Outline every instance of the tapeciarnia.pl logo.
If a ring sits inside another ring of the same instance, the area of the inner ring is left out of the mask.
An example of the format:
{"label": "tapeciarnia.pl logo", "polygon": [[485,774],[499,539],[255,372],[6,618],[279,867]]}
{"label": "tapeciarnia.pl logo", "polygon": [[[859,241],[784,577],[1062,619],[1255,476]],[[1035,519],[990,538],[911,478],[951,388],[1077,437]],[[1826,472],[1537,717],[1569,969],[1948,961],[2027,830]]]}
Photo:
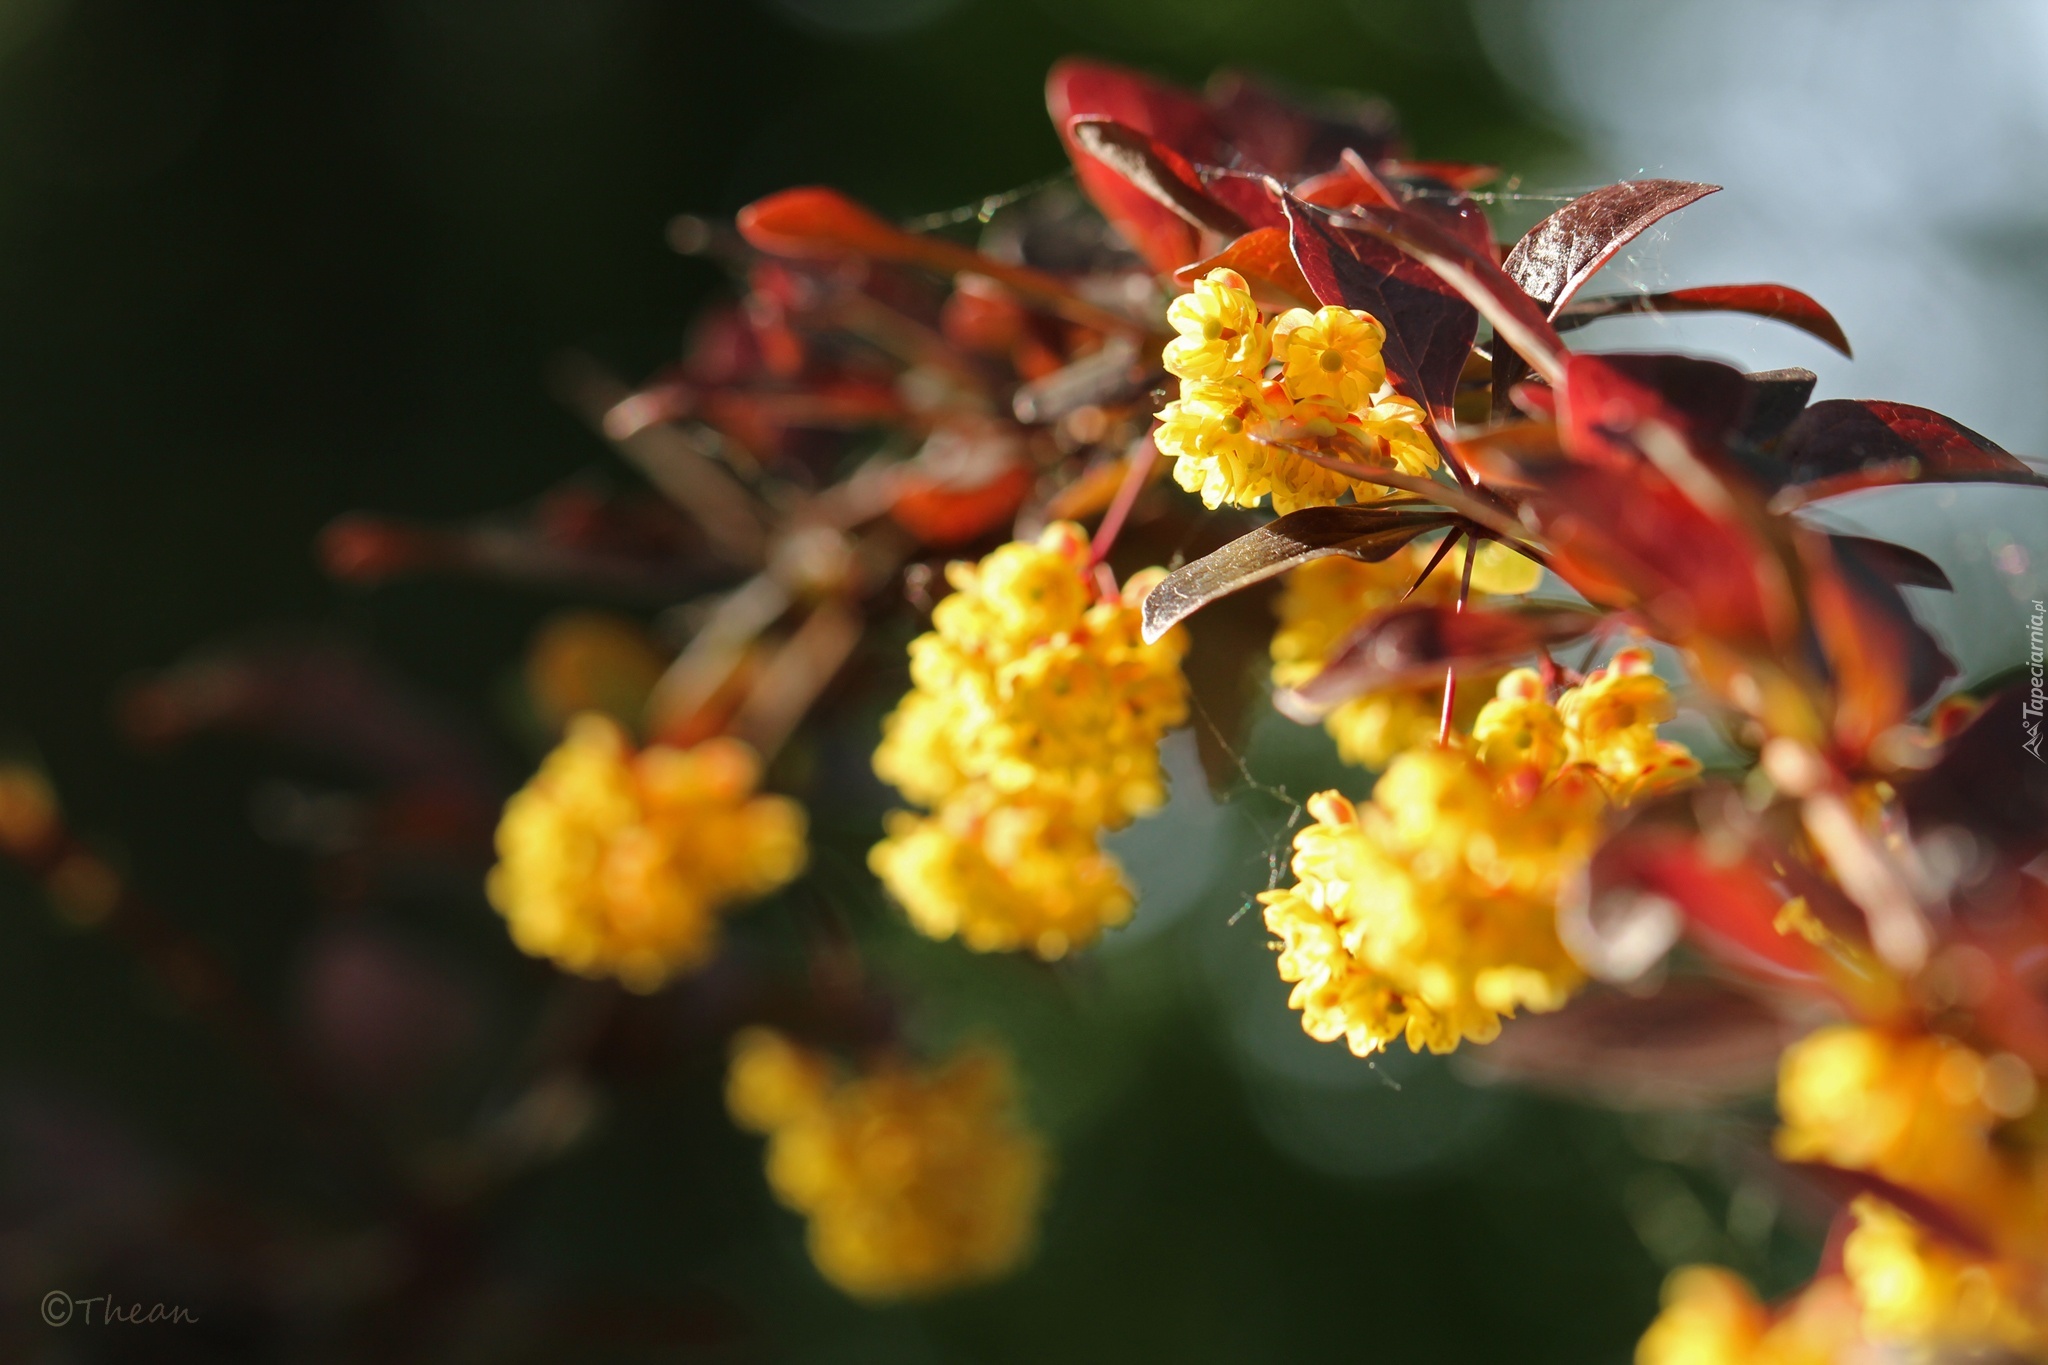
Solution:
{"label": "tapeciarnia.pl logo", "polygon": [[2022,706],[2022,720],[2025,736],[2022,747],[2037,760],[2047,762],[2042,753],[2042,716],[2048,705],[2048,687],[2044,687],[2044,658],[2044,617],[2048,617],[2048,610],[2039,599],[2032,601],[2033,612],[2029,620],[2029,650],[2027,663],[2030,681],[2028,695]]}

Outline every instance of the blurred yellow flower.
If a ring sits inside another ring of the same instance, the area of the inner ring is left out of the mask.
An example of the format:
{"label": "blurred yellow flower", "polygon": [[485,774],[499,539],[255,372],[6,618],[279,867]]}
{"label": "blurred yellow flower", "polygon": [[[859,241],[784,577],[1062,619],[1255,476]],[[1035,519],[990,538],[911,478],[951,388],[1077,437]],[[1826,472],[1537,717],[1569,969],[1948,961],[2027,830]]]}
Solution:
{"label": "blurred yellow flower", "polygon": [[1030,797],[1000,798],[985,788],[973,788],[946,802],[935,816],[896,811],[887,819],[887,837],[869,853],[869,866],[903,907],[915,929],[936,940],[957,937],[974,951],[1028,950],[1049,961],[1092,943],[1103,930],[1126,922],[1135,902],[1114,859],[1101,850],[1095,828],[1081,822],[1059,803]]}
{"label": "blurred yellow flower", "polygon": [[1672,1273],[1664,1286],[1662,1311],[1637,1344],[1635,1365],[1848,1365],[1860,1341],[1857,1310],[1841,1280],[1827,1277],[1812,1284],[1788,1305],[1775,1313],[1757,1300],[1749,1285],[1734,1273],[1712,1266],[1686,1266]]}
{"label": "blurred yellow flower", "polygon": [[508,801],[497,832],[498,863],[488,876],[487,892],[521,950],[584,976],[614,976],[632,990],[649,991],[708,960],[716,944],[717,913],[730,904],[767,894],[796,877],[805,862],[805,819],[801,807],[785,797],[757,795],[759,760],[739,741],[717,738],[688,750],[656,747],[636,752],[619,725],[599,715],[584,715],[571,722],[565,737],[529,783]]}
{"label": "blurred yellow flower", "polygon": [[1862,1196],[1851,1206],[1856,1225],[1842,1244],[1843,1267],[1862,1310],[1865,1333],[1875,1341],[1891,1345],[1938,1348],[1959,1353],[2001,1347],[2036,1357],[2048,1343],[2048,1323],[2043,1320],[2043,1290],[2039,1268],[2009,1259],[1973,1255],[1930,1234],[1902,1212],[1875,1197]]}
{"label": "blurred yellow flower", "polygon": [[1176,630],[1151,645],[1142,641],[1140,605],[1157,573],[1135,574],[1115,600],[1097,601],[1087,575],[1088,543],[1078,527],[1061,522],[1036,541],[1003,545],[978,564],[956,563],[947,572],[955,591],[933,611],[933,629],[910,645],[912,689],[888,719],[873,762],[877,773],[932,815],[894,814],[869,863],[921,932],[936,938],[957,937],[975,951],[1026,949],[1050,960],[1083,945],[1128,917],[1134,901],[1115,863],[1099,848],[1099,831],[1121,827],[1167,799],[1157,748],[1164,732],[1186,720],[1186,685],[1179,668],[1186,637]]}
{"label": "blurred yellow flower", "polygon": [[895,1060],[882,1061],[847,1079],[826,1059],[767,1029],[752,1028],[735,1038],[727,1087],[728,1108],[737,1124],[768,1136],[768,1181],[779,1201],[808,1218],[807,1243],[814,1263],[826,1279],[851,1296],[876,1301],[922,1296],[1000,1277],[1025,1259],[1033,1239],[1047,1169],[1042,1142],[1019,1121],[1010,1066],[1000,1054],[985,1050],[964,1051],[935,1069],[919,1070]]}

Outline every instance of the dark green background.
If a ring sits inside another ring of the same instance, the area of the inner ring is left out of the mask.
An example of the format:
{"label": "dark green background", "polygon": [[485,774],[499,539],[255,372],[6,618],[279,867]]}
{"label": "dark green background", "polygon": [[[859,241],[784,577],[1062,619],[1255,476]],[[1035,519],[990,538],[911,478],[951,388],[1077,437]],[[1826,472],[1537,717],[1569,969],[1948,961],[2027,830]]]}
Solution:
{"label": "dark green background", "polygon": [[[762,4],[659,4],[646,0],[392,0],[388,3],[24,0],[0,10],[0,732],[47,764],[73,816],[174,914],[216,946],[281,1018],[319,899],[301,859],[258,841],[246,815],[251,784],[303,761],[234,740],[139,756],[110,723],[117,687],[191,649],[278,623],[331,626],[370,646],[489,735],[508,781],[532,758],[498,721],[497,697],[547,596],[461,583],[338,588],[321,577],[309,547],[328,519],[357,507],[443,519],[519,503],[580,470],[625,471],[545,391],[550,358],[580,348],[633,376],[661,363],[718,274],[666,251],[662,226],[677,211],[724,213],[779,185],[822,180],[904,216],[946,209],[1060,169],[1039,89],[1053,58],[1085,51],[1197,82],[1218,64],[1392,97],[1422,153],[1567,173],[1569,148],[1508,98],[1458,6],[1414,0],[1203,5],[1191,0],[963,0],[908,30],[849,36]],[[1472,1112],[1483,1135],[1391,1175],[1319,1173],[1277,1148],[1219,1000],[1233,990],[1291,1030],[1255,917],[1228,924],[1285,812],[1247,795],[1224,877],[1167,932],[1057,976],[911,941],[874,904],[854,907],[881,959],[928,1002],[916,1024],[934,1036],[994,1027],[1014,1039],[1061,1164],[1038,1261],[1009,1284],[922,1307],[867,1313],[820,1285],[760,1181],[757,1146],[723,1121],[714,1048],[611,1091],[597,1136],[505,1198],[481,1224],[489,1282],[421,1331],[418,1359],[688,1358],[910,1361],[1623,1360],[1663,1273],[1639,1236],[1644,1182],[1691,1180],[1717,1220],[1715,1187],[1656,1160],[1687,1148],[1556,1102],[1464,1091],[1439,1067],[1406,1065],[1400,1091],[1307,1042],[1354,1146]],[[27,1116],[59,1111],[127,1146],[158,1188],[228,1190],[265,1215],[339,1234],[377,1221],[292,1144],[274,1102],[102,938],[61,928],[25,882],[0,879],[0,1111],[8,1224],[33,1248],[97,1185],[21,1134]],[[0,1269],[0,1344],[28,1359],[323,1359],[327,1318],[251,1290],[202,1236],[181,1280],[163,1267],[186,1233],[158,1229],[155,1253],[19,1257]],[[486,1035],[441,1116],[466,1112],[520,1036],[547,979],[508,947],[479,895],[384,907],[384,927],[438,952],[481,999]],[[703,1315],[695,1348],[571,1352],[521,1330],[537,1303],[634,1294]],[[42,1328],[34,1302],[70,1277],[198,1298],[205,1324],[142,1336]],[[1267,743],[1255,760],[1299,794],[1329,758],[1316,735]],[[846,819],[845,857],[858,859],[865,809]],[[432,1103],[394,1123],[431,1129]]]}

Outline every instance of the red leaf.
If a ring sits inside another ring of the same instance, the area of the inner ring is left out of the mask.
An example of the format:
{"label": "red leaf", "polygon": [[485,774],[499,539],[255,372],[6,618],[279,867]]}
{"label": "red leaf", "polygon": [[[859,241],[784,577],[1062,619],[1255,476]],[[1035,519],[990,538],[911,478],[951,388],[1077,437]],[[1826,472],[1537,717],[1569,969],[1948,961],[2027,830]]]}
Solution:
{"label": "red leaf", "polygon": [[1504,269],[1529,296],[1548,307],[1551,318],[1623,246],[1661,218],[1717,190],[1717,186],[1670,180],[1649,180],[1611,185],[1576,198],[1531,228],[1509,253]]}
{"label": "red leaf", "polygon": [[1491,322],[1500,338],[1522,355],[1546,381],[1557,382],[1566,348],[1543,309],[1492,259],[1490,235],[1483,244],[1473,238],[1469,218],[1459,215],[1463,228],[1449,230],[1428,214],[1362,206],[1348,214],[1344,225],[1382,237],[1430,268]]}
{"label": "red leaf", "polygon": [[1216,268],[1230,268],[1242,275],[1256,288],[1261,284],[1290,300],[1289,306],[1315,307],[1318,301],[1295,259],[1287,231],[1281,228],[1262,227],[1240,236],[1215,255],[1180,269],[1174,277],[1184,288]]}
{"label": "red leaf", "polygon": [[1865,488],[1920,482],[1993,482],[2048,486],[2048,480],[1985,437],[1940,414],[1911,405],[1883,401],[1838,399],[1812,404],[1791,424],[1778,444],[1776,455],[1784,468],[1779,504],[1792,506]]}
{"label": "red leaf", "polygon": [[1746,313],[1786,323],[1812,334],[1846,356],[1853,356],[1850,344],[1839,323],[1821,304],[1799,290],[1777,284],[1746,284],[1699,287],[1656,293],[1600,297],[1571,303],[1555,315],[1560,330],[1572,328],[1606,317],[1635,314],[1669,314],[1719,312]]}
{"label": "red leaf", "polygon": [[1242,217],[1207,194],[1196,168],[1181,154],[1143,133],[1114,121],[1082,116],[1072,121],[1067,130],[1071,142],[1192,226],[1232,238],[1245,232],[1247,225]]}
{"label": "red leaf", "polygon": [[889,510],[892,518],[926,545],[948,546],[966,543],[1010,520],[1031,490],[1036,479],[1030,465],[1020,462],[1009,465],[993,478],[974,487],[955,487],[928,477],[912,477]]}
{"label": "red leaf", "polygon": [[1752,402],[1751,385],[1741,372],[1721,363],[1680,355],[1641,353],[1598,355],[1575,353],[1566,358],[1563,380],[1556,388],[1557,415],[1565,447],[1575,458],[1633,463],[1645,458],[1634,437],[1643,422],[1658,421],[1677,431],[1690,448],[1718,467],[1724,463],[1717,454],[1726,436],[1738,427]]}
{"label": "red leaf", "polygon": [[1433,604],[1411,604],[1386,609],[1367,618],[1333,649],[1323,670],[1300,686],[1275,693],[1274,706],[1292,719],[1311,721],[1351,697],[1380,690],[1423,684],[1442,677],[1446,668],[1487,669],[1532,654],[1538,649],[1583,635],[1597,624],[1597,616],[1577,609],[1490,610],[1468,606],[1464,611]]}
{"label": "red leaf", "polygon": [[1879,736],[1905,719],[1956,672],[1956,666],[1909,610],[1899,590],[1851,547],[1844,552],[1827,537],[1809,532],[1796,537],[1805,572],[1805,589],[1814,629],[1828,666],[1833,687],[1834,741],[1852,761],[1860,759]]}
{"label": "red leaf", "polygon": [[1076,119],[1112,120],[1156,140],[1190,162],[1223,163],[1228,160],[1220,132],[1209,110],[1191,95],[1124,68],[1082,59],[1067,59],[1055,64],[1047,78],[1047,104],[1054,124],[1066,144],[1084,191],[1153,269],[1164,275],[1200,254],[1199,232],[1120,173],[1082,150],[1068,130]]}
{"label": "red leaf", "polygon": [[1611,896],[1654,895],[1674,905],[1683,916],[1693,939],[1720,959],[1767,976],[1815,979],[1821,963],[1816,949],[1804,939],[1777,931],[1774,922],[1787,897],[1752,859],[1710,856],[1710,844],[1691,826],[1665,818],[1682,808],[1668,802],[1649,808],[1602,843],[1589,866],[1581,894],[1592,907]]}
{"label": "red leaf", "polygon": [[739,232],[754,248],[768,253],[799,258],[830,258],[848,255],[918,266],[944,275],[971,271],[991,278],[1071,321],[1106,332],[1137,331],[1134,322],[1079,298],[1054,277],[990,257],[944,238],[906,232],[833,189],[804,186],[779,192],[744,207],[735,218]]}
{"label": "red leaf", "polygon": [[1458,382],[1477,332],[1478,314],[1459,294],[1425,266],[1376,238],[1332,226],[1328,214],[1289,196],[1283,200],[1294,258],[1319,302],[1366,311],[1378,319],[1387,332],[1383,353],[1394,386],[1446,421],[1451,416]]}
{"label": "red leaf", "polygon": [[1331,166],[1347,147],[1373,163],[1396,153],[1399,143],[1392,110],[1382,101],[1363,100],[1319,109],[1304,109],[1242,74],[1225,70],[1211,79],[1207,95],[1214,120],[1248,165],[1287,179],[1317,173]]}

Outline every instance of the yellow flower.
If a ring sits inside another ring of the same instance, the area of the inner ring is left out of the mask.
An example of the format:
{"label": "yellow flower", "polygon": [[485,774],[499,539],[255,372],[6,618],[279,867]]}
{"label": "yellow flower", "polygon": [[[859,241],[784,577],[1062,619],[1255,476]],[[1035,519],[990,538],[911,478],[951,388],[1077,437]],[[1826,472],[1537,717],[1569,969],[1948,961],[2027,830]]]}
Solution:
{"label": "yellow flower", "polygon": [[1635,1353],[1635,1365],[1847,1365],[1860,1341],[1856,1309],[1840,1279],[1817,1280],[1779,1313],[1760,1304],[1745,1280],[1719,1267],[1695,1265],[1675,1270],[1664,1285],[1662,1311],[1640,1340]]}
{"label": "yellow flower", "polygon": [[1282,362],[1282,378],[1291,396],[1331,398],[1347,412],[1367,405],[1388,380],[1381,352],[1386,332],[1372,315],[1338,306],[1326,306],[1313,313],[1299,307],[1282,314],[1272,325],[1272,346],[1275,357]]}
{"label": "yellow flower", "polygon": [[717,913],[732,903],[765,895],[796,877],[805,860],[805,823],[802,808],[786,797],[758,796],[759,760],[739,741],[717,738],[688,750],[655,747],[636,753],[617,724],[599,715],[577,717],[532,780],[508,801],[497,832],[498,865],[489,874],[487,892],[521,950],[583,976],[615,976],[632,990],[649,991],[708,960],[716,944]]}
{"label": "yellow flower", "polygon": [[1235,271],[1219,267],[1195,283],[1190,293],[1179,296],[1168,308],[1168,321],[1178,335],[1165,347],[1164,364],[1170,373],[1184,380],[1220,380],[1241,376],[1256,380],[1267,362],[1270,342],[1268,332],[1251,297],[1246,281]]}
{"label": "yellow flower", "polygon": [[1872,1196],[1860,1196],[1851,1207],[1856,1224],[1842,1245],[1842,1265],[1861,1307],[1865,1332],[1876,1342],[1964,1350],[1997,1346],[2036,1356],[2048,1342],[2041,1313],[2040,1271],[2010,1260],[1972,1255],[1935,1237],[1892,1206]]}
{"label": "yellow flower", "polygon": [[879,1301],[928,1295],[1003,1276],[1030,1252],[1047,1166],[1042,1144],[1018,1119],[1010,1067],[1000,1054],[984,1050],[963,1052],[936,1069],[919,1070],[891,1058],[844,1079],[827,1059],[765,1029],[749,1029],[735,1038],[728,1080],[728,1106],[736,1122],[770,1138],[766,1161],[769,1184],[780,1202],[808,1218],[807,1243],[814,1263],[827,1280],[854,1297]]}
{"label": "yellow flower", "polygon": [[1561,886],[1591,858],[1609,801],[1629,794],[1607,769],[1567,758],[1572,729],[1530,669],[1507,674],[1476,720],[1471,743],[1421,744],[1394,757],[1363,808],[1327,791],[1308,803],[1315,823],[1295,836],[1294,887],[1264,894],[1267,926],[1281,939],[1280,974],[1295,985],[1289,1004],[1303,1012],[1303,1029],[1324,1042],[1343,1037],[1355,1053],[1367,1056],[1401,1035],[1417,1050],[1449,1051],[1463,1041],[1487,1042],[1497,1035],[1501,1017],[1524,1007],[1540,1012],[1561,1007],[1583,977],[1555,934],[1555,905]]}
{"label": "yellow flower", "polygon": [[[1159,451],[1173,459],[1176,482],[1210,506],[1256,506],[1270,494],[1275,512],[1384,497],[1385,486],[1341,474],[1302,456],[1301,451],[1423,476],[1440,464],[1422,408],[1388,389],[1380,352],[1384,331],[1371,315],[1337,307],[1289,312],[1267,333],[1239,276],[1216,270],[1170,307],[1169,318],[1180,335],[1165,348],[1165,364],[1181,380],[1179,396],[1162,410],[1154,439]],[[1279,377],[1266,378],[1268,343],[1278,349]]]}
{"label": "yellow flower", "polygon": [[1697,775],[1700,765],[1682,745],[1658,739],[1657,725],[1676,712],[1666,684],[1653,673],[1648,649],[1632,648],[1619,651],[1607,665],[1590,673],[1583,684],[1562,696],[1557,707],[1567,727],[1569,758],[1595,766],[1619,797],[1629,798],[1673,787]]}
{"label": "yellow flower", "polygon": [[1585,783],[1560,783],[1520,808],[1501,797],[1485,767],[1459,750],[1429,746],[1397,756],[1364,808],[1328,791],[1308,803],[1315,822],[1295,837],[1294,887],[1262,894],[1267,926],[1281,940],[1280,975],[1295,985],[1289,1005],[1303,1012],[1303,1029],[1324,1042],[1343,1037],[1353,1052],[1365,1057],[1404,1036],[1413,1050],[1452,1051],[1462,1040],[1491,1041],[1503,1016],[1523,1007],[1543,1012],[1561,1007],[1583,977],[1556,937],[1553,907],[1561,878],[1589,854],[1601,807],[1596,789]]}
{"label": "yellow flower", "polygon": [[1103,930],[1127,921],[1135,901],[1114,859],[1100,849],[1095,830],[1057,803],[1025,797],[1004,799],[985,788],[969,788],[929,817],[898,811],[888,817],[886,838],[869,852],[869,866],[904,908],[913,926],[934,940],[958,937],[973,951],[1028,950],[1049,961],[1093,942]]}
{"label": "yellow flower", "polygon": [[[1973,1221],[1984,1235],[2009,1245],[2037,1241],[2042,1205],[2036,1180],[2018,1155],[1994,1140],[1994,1128],[2032,1102],[2031,1076],[2010,1056],[1988,1060],[1959,1042],[1937,1035],[1901,1033],[1858,1025],[1835,1025],[1814,1032],[1787,1050],[1780,1063],[1778,1105],[1782,1123],[1774,1144],[1781,1157],[1867,1171],[1936,1199]],[[2027,1083],[2013,1087],[2003,1074],[2009,1069],[2019,1069]]]}

